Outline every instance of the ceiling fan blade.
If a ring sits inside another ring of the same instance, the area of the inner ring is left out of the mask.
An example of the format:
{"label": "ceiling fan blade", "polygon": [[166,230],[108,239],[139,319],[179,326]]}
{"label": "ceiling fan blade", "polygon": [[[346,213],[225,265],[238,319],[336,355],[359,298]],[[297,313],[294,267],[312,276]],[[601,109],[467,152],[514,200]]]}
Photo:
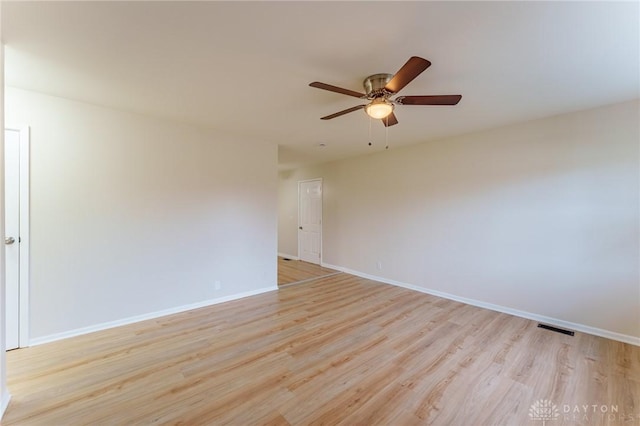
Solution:
{"label": "ceiling fan blade", "polygon": [[394,102],[403,105],[455,105],[461,100],[462,96],[460,95],[432,95],[430,96],[402,96],[395,99]]}
{"label": "ceiling fan blade", "polygon": [[351,96],[359,98],[366,98],[366,95],[361,93],[331,85],[319,82],[313,82],[309,84],[309,86],[316,88],[330,91]]}
{"label": "ceiling fan blade", "polygon": [[432,64],[427,60],[419,57],[413,56],[401,68],[386,85],[385,89],[392,93],[397,93],[416,77],[430,66]]}
{"label": "ceiling fan blade", "polygon": [[381,120],[385,126],[385,127],[389,127],[398,124],[398,121],[394,113],[392,112],[386,117],[381,119]]}
{"label": "ceiling fan blade", "polygon": [[329,120],[349,113],[363,108],[366,106],[364,105],[359,105],[333,114],[320,118],[323,120]]}

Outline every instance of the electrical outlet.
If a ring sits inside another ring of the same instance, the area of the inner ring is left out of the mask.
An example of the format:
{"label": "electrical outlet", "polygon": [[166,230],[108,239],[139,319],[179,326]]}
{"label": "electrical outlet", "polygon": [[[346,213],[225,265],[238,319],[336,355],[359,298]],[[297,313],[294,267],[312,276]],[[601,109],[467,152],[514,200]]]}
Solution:
{"label": "electrical outlet", "polygon": [[222,287],[222,285],[220,281],[219,280],[215,280],[217,281],[214,281],[214,289],[216,290],[220,290]]}
{"label": "electrical outlet", "polygon": [[377,270],[382,270],[382,263],[379,259],[376,263]]}

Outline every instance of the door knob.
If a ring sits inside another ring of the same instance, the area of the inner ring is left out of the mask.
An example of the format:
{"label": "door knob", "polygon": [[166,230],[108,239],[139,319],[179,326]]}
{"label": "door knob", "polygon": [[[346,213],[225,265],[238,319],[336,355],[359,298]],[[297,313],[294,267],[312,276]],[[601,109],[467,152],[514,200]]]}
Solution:
{"label": "door knob", "polygon": [[14,243],[15,241],[16,240],[12,237],[8,237],[6,238],[5,239],[5,243],[6,245],[10,245]]}

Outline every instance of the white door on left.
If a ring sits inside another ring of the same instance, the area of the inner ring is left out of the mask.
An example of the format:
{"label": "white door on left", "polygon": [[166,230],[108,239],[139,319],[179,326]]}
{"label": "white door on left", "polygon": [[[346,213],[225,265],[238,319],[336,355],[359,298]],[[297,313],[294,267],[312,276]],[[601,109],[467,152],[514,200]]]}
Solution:
{"label": "white door on left", "polygon": [[6,350],[19,348],[19,268],[20,264],[19,241],[20,216],[19,211],[20,192],[19,188],[20,131],[12,130],[5,130],[5,142],[4,157],[5,179],[5,259],[6,297],[5,301],[6,321]]}

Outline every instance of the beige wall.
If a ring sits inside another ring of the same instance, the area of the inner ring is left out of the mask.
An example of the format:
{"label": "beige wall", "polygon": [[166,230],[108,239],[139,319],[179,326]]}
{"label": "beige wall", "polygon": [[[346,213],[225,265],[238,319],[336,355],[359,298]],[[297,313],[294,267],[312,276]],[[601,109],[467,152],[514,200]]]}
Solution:
{"label": "beige wall", "polygon": [[[276,287],[277,209],[277,147],[269,144],[240,140],[185,125],[8,87],[6,94],[7,122],[13,125],[29,125],[31,129],[31,250],[30,334],[32,341],[123,319]],[[215,290],[215,281],[220,281],[222,289]]]}
{"label": "beige wall", "polygon": [[639,230],[639,102],[634,101],[400,149],[327,164],[314,168],[280,172],[279,252],[295,253],[296,181],[318,176],[324,178],[324,262],[332,265],[472,301],[541,316],[625,336],[640,337]]}

